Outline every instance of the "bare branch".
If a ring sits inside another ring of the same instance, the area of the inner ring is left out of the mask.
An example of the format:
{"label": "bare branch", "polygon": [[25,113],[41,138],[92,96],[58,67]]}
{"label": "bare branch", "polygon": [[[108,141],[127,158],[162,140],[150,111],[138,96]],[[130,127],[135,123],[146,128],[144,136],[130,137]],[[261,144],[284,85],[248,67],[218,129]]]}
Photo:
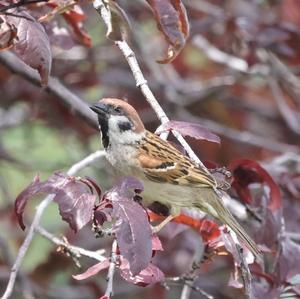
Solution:
{"label": "bare branch", "polygon": [[278,108],[285,122],[290,129],[295,133],[299,135],[300,135],[300,117],[294,113],[290,107],[288,105],[285,100],[283,92],[277,80],[272,78],[270,78],[269,82],[268,82],[274,99],[276,102]]}
{"label": "bare branch", "polygon": [[110,263],[108,271],[107,280],[108,281],[106,290],[105,295],[106,296],[110,298],[113,294],[113,279],[116,267],[117,259],[117,243],[116,239],[115,239],[112,244],[112,249],[111,254]]}
{"label": "bare branch", "polygon": [[192,40],[192,43],[197,47],[201,49],[207,56],[209,58],[214,61],[218,63],[223,64],[230,68],[243,73],[250,74],[260,75],[264,76],[269,74],[270,68],[266,65],[260,64],[250,68],[247,62],[240,58],[233,56],[222,51],[217,48],[201,35],[197,34]]}
{"label": "bare branch", "polygon": [[263,148],[267,149],[274,152],[278,152],[282,153],[289,152],[298,153],[298,147],[293,145],[283,143],[267,138],[264,136],[258,136],[247,131],[241,131],[228,127],[224,125],[211,120],[201,118],[191,114],[191,113],[181,107],[178,111],[182,117],[188,118],[189,120],[194,121],[206,127],[216,134],[222,135],[232,140],[236,141],[240,143],[244,143]]}
{"label": "bare branch", "polygon": [[107,258],[104,256],[105,250],[103,249],[95,251],[90,251],[80,247],[69,244],[66,240],[58,238],[40,226],[37,226],[35,229],[38,233],[52,242],[57,245],[65,248],[67,252],[70,252],[70,254],[76,256],[77,258],[81,256],[85,256],[99,261],[101,262],[105,260]]}
{"label": "bare branch", "polygon": [[20,0],[19,2],[15,3],[5,6],[0,9],[0,13],[6,12],[7,11],[11,9],[23,6],[32,4],[44,2],[48,2],[50,0],[27,0],[29,1]]}
{"label": "bare branch", "polygon": [[[89,108],[87,104],[80,98],[64,86],[57,78],[51,77],[49,79],[48,86],[45,87],[44,90],[58,99],[76,115],[80,117],[91,126],[98,130],[98,124],[96,116]],[[39,87],[41,86],[40,82],[40,78],[37,71],[34,70],[27,65],[23,62],[15,55],[8,51],[0,52],[0,64],[4,65],[8,69],[12,72],[20,76],[35,85]]]}
{"label": "bare branch", "polygon": [[184,284],[182,290],[180,299],[189,299],[189,298],[191,294],[192,290],[196,291],[202,294],[205,298],[209,299],[213,299],[213,297],[209,294],[204,291],[200,288],[194,285],[198,276],[197,271],[199,268],[199,266],[203,260],[203,247],[199,246],[197,246],[195,252],[192,265],[191,266],[189,272],[187,272],[184,276],[180,277],[180,279]]}
{"label": "bare branch", "polygon": [[272,69],[272,71],[278,79],[279,82],[283,82],[291,93],[292,93],[293,97],[294,100],[297,101],[298,105],[300,105],[300,81],[298,77],[294,75],[290,69],[274,54],[269,51],[267,51],[260,49],[259,54],[259,55],[271,65]]}
{"label": "bare branch", "polygon": [[105,156],[105,152],[104,150],[100,150],[91,154],[82,160],[72,166],[67,173],[70,175],[73,175],[77,173],[82,169],[87,167],[88,166],[93,163],[100,158],[104,157]]}
{"label": "bare branch", "polygon": [[203,12],[207,14],[212,16],[221,18],[224,17],[225,13],[223,9],[216,5],[208,1],[200,0],[189,0],[186,5],[195,10],[198,10]]}
{"label": "bare branch", "polygon": [[252,297],[252,291],[251,278],[251,274],[248,265],[247,261],[245,259],[244,252],[243,254],[243,249],[239,244],[235,244],[239,257],[240,261],[240,265],[241,274],[245,291],[245,295],[247,299],[251,299]]}
{"label": "bare branch", "polygon": [[26,253],[32,240],[34,235],[35,229],[39,223],[44,211],[47,207],[52,201],[54,197],[53,195],[49,195],[38,205],[34,218],[24,241],[18,252],[17,258],[11,270],[11,272],[9,280],[5,291],[1,299],[6,299],[10,297],[12,293],[18,272],[22,263]]}
{"label": "bare branch", "polygon": [[[26,253],[29,247],[34,236],[35,231],[39,224],[42,216],[45,210],[52,201],[54,197],[53,195],[48,195],[38,206],[34,218],[31,224],[25,239],[22,245],[19,250],[16,260],[12,268],[9,280],[5,291],[1,299],[7,299],[11,296],[15,283],[17,275],[22,263]],[[67,173],[70,175],[75,175],[77,171],[78,171],[89,165],[94,161],[103,155],[98,152],[96,152],[85,158],[72,166]],[[93,160],[90,158],[93,157]]]}

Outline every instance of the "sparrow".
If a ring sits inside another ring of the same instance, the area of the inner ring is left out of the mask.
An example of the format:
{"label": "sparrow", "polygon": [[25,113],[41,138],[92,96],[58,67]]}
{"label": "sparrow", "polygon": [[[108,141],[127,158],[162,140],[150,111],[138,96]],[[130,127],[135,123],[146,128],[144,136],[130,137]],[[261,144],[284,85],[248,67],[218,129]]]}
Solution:
{"label": "sparrow", "polygon": [[159,225],[157,230],[161,229],[164,225],[180,214],[182,209],[199,209],[203,212],[212,216],[231,228],[242,242],[253,254],[257,260],[262,260],[260,251],[255,243],[224,205],[221,198],[218,183],[212,174],[203,169],[169,143],[150,131],[146,130],[136,110],[129,104],[123,100],[111,98],[104,98],[94,105],[90,107],[97,115],[103,143],[107,159],[120,175],[135,176],[143,182],[144,186],[142,197],[143,204],[147,206],[157,202],[169,208],[170,215]]}

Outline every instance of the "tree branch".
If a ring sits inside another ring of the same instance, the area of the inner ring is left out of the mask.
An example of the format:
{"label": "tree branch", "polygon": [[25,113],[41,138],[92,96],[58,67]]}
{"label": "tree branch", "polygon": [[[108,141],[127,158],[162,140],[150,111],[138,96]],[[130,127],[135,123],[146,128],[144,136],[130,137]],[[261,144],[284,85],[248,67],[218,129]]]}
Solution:
{"label": "tree branch", "polygon": [[116,267],[117,257],[117,243],[116,239],[115,239],[112,244],[112,248],[111,253],[110,263],[108,271],[107,280],[107,286],[105,294],[109,299],[113,294],[113,279]]}
{"label": "tree branch", "polygon": [[256,65],[250,68],[247,62],[244,60],[224,52],[220,50],[212,44],[205,38],[199,34],[193,37],[192,42],[195,46],[199,48],[206,54],[208,58],[218,63],[223,64],[232,69],[243,73],[255,75],[260,75],[264,76],[270,74],[270,68],[266,65],[262,64]]}
{"label": "tree branch", "polygon": [[5,6],[0,9],[0,13],[4,13],[9,10],[15,8],[27,5],[39,3],[43,2],[47,2],[50,0],[27,0],[29,1],[20,0],[19,2],[15,3]]}
{"label": "tree branch", "polygon": [[95,251],[90,251],[80,247],[69,244],[65,239],[61,239],[52,234],[40,226],[35,227],[35,231],[55,244],[59,246],[61,246],[66,249],[66,251],[70,253],[71,256],[76,256],[74,257],[79,258],[81,256],[85,256],[96,260],[100,262],[104,261],[107,258],[103,255],[106,251],[103,249]]}
{"label": "tree branch", "polygon": [[208,119],[204,119],[194,115],[185,109],[181,108],[177,110],[181,117],[187,118],[191,121],[194,121],[206,127],[213,132],[217,134],[222,135],[230,139],[238,142],[247,144],[258,147],[267,149],[274,152],[286,153],[287,152],[298,153],[298,147],[294,145],[288,144],[267,138],[263,136],[259,136],[247,131],[240,131],[236,129],[231,128],[224,125]]}
{"label": "tree branch", "polygon": [[[72,92],[67,88],[56,78],[50,76],[48,84],[49,85],[42,89],[54,96],[64,104],[67,107],[77,116],[81,118],[91,126],[98,130],[98,124],[96,116],[89,108],[87,104],[79,97]],[[30,82],[36,86],[41,87],[40,78],[37,71],[34,70],[27,65],[22,61],[15,55],[9,51],[5,51],[0,53],[0,64],[4,65],[8,69],[12,72],[20,76]]]}
{"label": "tree branch", "polygon": [[280,112],[282,116],[282,117],[287,125],[292,131],[298,135],[300,135],[300,119],[288,105],[285,100],[283,92],[277,80],[273,78],[270,78],[268,82],[274,99]]}
{"label": "tree branch", "polygon": [[[26,253],[29,247],[34,236],[35,231],[39,224],[42,216],[45,210],[52,201],[54,197],[53,195],[48,195],[38,206],[34,218],[30,226],[29,230],[25,239],[22,245],[19,250],[16,260],[12,268],[9,280],[5,291],[1,299],[7,299],[11,296],[15,283],[17,275],[22,263]],[[89,165],[97,159],[103,156],[101,151],[96,152],[92,154],[75,164],[71,167],[67,173],[69,175],[74,175],[80,170]]]}

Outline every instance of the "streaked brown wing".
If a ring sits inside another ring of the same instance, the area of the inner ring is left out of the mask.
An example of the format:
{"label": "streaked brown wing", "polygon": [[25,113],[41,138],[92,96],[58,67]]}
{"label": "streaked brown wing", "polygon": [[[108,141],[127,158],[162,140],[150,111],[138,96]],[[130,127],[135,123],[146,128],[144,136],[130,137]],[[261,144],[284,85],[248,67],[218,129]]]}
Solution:
{"label": "streaked brown wing", "polygon": [[187,157],[180,153],[177,149],[167,142],[163,140],[156,135],[148,131],[145,138],[140,144],[140,154],[138,158],[141,166],[142,167],[147,178],[156,182],[165,182],[180,185],[188,185],[196,187],[212,187],[216,186],[216,182],[213,177],[198,167]]}

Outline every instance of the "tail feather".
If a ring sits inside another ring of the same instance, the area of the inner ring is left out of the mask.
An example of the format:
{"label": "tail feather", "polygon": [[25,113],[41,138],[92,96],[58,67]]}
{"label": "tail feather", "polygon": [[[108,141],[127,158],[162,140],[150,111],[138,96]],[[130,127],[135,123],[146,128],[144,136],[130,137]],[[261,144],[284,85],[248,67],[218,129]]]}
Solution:
{"label": "tail feather", "polygon": [[222,222],[227,225],[235,232],[237,236],[246,246],[253,254],[259,263],[262,259],[261,251],[260,251],[255,243],[242,227],[236,220],[229,210],[225,207],[218,195],[214,190],[208,189],[203,192],[198,192],[201,196],[201,200],[195,203],[195,206],[207,213],[218,219]]}

